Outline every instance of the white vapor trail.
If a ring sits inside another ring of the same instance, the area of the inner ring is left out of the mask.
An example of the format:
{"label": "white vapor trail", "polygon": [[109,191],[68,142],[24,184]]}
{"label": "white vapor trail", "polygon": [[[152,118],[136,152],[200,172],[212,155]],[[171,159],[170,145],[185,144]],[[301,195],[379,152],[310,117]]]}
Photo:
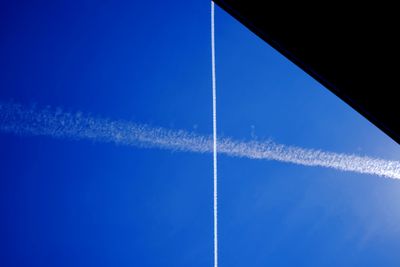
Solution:
{"label": "white vapor trail", "polygon": [[[203,136],[181,130],[174,130],[123,121],[114,121],[77,114],[65,113],[60,110],[42,109],[27,107],[13,103],[0,103],[0,132],[22,135],[47,136],[56,138],[79,139],[91,140],[145,148],[159,148],[186,152],[213,153],[213,140],[211,136]],[[400,179],[400,162],[369,157],[322,151],[278,144],[271,142],[249,141],[238,141],[227,138],[218,138],[218,152],[227,156],[257,159],[274,160],[308,166],[315,166],[331,168],[339,170],[374,175],[396,179]]]}
{"label": "white vapor trail", "polygon": [[216,99],[216,74],[215,51],[215,11],[214,2],[211,0],[211,44],[212,76],[212,90],[213,124],[213,200],[214,230],[214,267],[218,267],[218,203],[218,196],[217,183],[218,179],[217,172],[217,122]]}

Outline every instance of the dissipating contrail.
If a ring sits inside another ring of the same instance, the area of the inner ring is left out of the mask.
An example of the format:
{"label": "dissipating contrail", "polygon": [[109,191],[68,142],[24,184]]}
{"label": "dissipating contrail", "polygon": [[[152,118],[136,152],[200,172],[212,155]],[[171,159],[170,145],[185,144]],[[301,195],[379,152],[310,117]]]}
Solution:
{"label": "dissipating contrail", "polygon": [[[0,132],[28,136],[45,136],[65,139],[90,140],[144,148],[158,148],[184,152],[213,153],[213,136],[205,136],[182,130],[175,130],[124,121],[104,119],[85,115],[80,113],[70,113],[64,112],[60,109],[53,110],[49,108],[44,109],[29,107],[14,103],[0,103]],[[218,138],[218,153],[226,156],[265,160],[272,160],[308,166],[316,166],[330,168],[338,170],[367,174],[396,179],[400,179],[400,162],[370,157],[330,152],[320,150],[303,148],[275,143],[271,141],[239,141],[228,138]]]}

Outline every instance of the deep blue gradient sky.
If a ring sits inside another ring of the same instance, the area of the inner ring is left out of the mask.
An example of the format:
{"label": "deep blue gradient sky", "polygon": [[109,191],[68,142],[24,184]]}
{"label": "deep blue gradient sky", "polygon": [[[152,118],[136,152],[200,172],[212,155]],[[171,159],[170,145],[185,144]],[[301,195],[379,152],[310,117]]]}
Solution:
{"label": "deep blue gradient sky", "polygon": [[[44,137],[17,136],[0,133],[0,266],[212,266],[213,259],[212,184],[212,156],[151,149],[140,149],[88,141],[61,140]],[[174,129],[183,129],[203,134],[212,134],[210,23],[210,3],[206,1],[179,1],[3,1],[0,5],[0,102],[14,101],[26,105],[36,104],[40,107],[62,108],[66,112],[82,112],[97,117],[126,120]],[[400,181],[321,168],[299,166],[277,162],[221,157],[219,161],[219,218],[220,266],[400,266]],[[217,7],[216,14],[217,83],[219,135],[242,140],[267,139],[290,145],[400,160],[399,146],[358,114],[224,12]]]}

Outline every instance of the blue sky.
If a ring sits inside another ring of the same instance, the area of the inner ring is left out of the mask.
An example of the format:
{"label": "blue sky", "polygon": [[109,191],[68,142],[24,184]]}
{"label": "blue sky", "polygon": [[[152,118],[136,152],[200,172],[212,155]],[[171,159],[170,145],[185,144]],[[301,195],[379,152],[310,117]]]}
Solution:
{"label": "blue sky", "polygon": [[[7,266],[213,266],[212,159],[210,154],[185,153],[154,149],[142,149],[82,140],[65,140],[0,133],[0,264]],[[81,112],[96,117],[119,119],[174,129],[183,129],[205,135],[212,134],[210,32],[210,3],[206,1],[113,2],[107,1],[24,2],[0,3],[0,102],[14,101],[26,105],[49,106],[68,112]],[[400,244],[400,183],[395,180],[328,169],[300,166],[277,162],[234,158],[220,156],[219,161],[219,220],[220,266],[399,266],[400,260],[397,250]],[[270,139],[283,144],[396,160],[400,160],[398,145],[336,97],[217,7],[216,20],[218,128],[220,136],[231,137],[239,140]]]}

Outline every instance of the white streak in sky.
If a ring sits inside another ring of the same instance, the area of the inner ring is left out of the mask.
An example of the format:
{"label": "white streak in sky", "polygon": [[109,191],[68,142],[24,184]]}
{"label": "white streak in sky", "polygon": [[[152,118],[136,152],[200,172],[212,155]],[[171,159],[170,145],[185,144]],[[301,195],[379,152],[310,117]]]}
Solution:
{"label": "white streak in sky", "polygon": [[214,267],[218,267],[218,211],[217,184],[218,179],[217,174],[217,122],[216,99],[216,75],[215,52],[215,25],[214,20],[215,18],[214,3],[215,2],[211,1],[211,46],[212,56],[211,54],[212,62],[212,96],[213,118],[213,179],[213,189],[214,193],[213,197],[214,227]]}
{"label": "white streak in sky", "polygon": [[[114,121],[77,114],[65,113],[60,110],[53,111],[49,109],[39,109],[32,107],[27,108],[14,103],[0,103],[0,132],[10,133],[20,135],[47,136],[51,137],[81,140],[89,140],[146,148],[158,148],[184,152],[213,153],[213,137],[200,135],[181,130],[173,130],[123,121]],[[228,156],[255,159],[274,160],[308,166],[315,166],[331,168],[338,170],[375,175],[389,178],[400,179],[400,162],[369,157],[329,152],[284,145],[271,142],[251,141],[238,141],[227,138],[218,138],[218,152]]]}

